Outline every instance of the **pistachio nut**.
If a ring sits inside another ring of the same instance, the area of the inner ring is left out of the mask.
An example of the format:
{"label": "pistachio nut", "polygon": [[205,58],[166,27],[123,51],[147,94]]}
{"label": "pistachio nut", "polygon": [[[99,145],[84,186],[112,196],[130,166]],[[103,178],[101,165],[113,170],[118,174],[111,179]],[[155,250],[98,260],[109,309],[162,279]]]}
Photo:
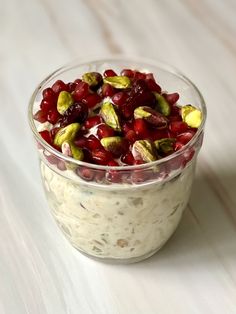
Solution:
{"label": "pistachio nut", "polygon": [[148,140],[139,140],[134,142],[132,149],[132,153],[135,159],[140,159],[144,161],[145,162],[151,162],[157,160],[157,155],[152,141]]}
{"label": "pistachio nut", "polygon": [[63,154],[67,156],[72,157],[77,160],[83,160],[84,156],[82,149],[81,149],[71,142],[66,141],[64,142],[63,142],[61,147],[62,151]]}
{"label": "pistachio nut", "polygon": [[197,128],[201,125],[202,119],[202,112],[198,109],[195,107],[191,105],[188,105],[181,107],[181,115],[184,122],[187,123],[188,126],[193,128]]}
{"label": "pistachio nut", "polygon": [[125,89],[131,87],[131,82],[129,78],[130,77],[124,76],[115,76],[111,77],[107,77],[103,79],[104,83],[105,83],[109,84],[115,88],[120,89]]}
{"label": "pistachio nut", "polygon": [[106,124],[110,126],[112,128],[117,131],[121,131],[121,127],[120,125],[119,118],[112,103],[108,102],[106,102],[102,104],[100,112],[101,115]]}
{"label": "pistachio nut", "polygon": [[57,104],[57,110],[62,116],[66,110],[73,104],[73,98],[69,92],[65,91],[61,91],[58,97]]}
{"label": "pistachio nut", "polygon": [[137,107],[134,111],[134,115],[135,119],[141,118],[145,119],[148,123],[154,126],[159,129],[162,129],[167,127],[168,120],[167,119],[165,116],[151,108],[147,106],[139,106],[141,107]]}
{"label": "pistachio nut", "polygon": [[175,138],[164,138],[154,141],[154,144],[158,152],[161,153],[168,154],[173,152],[174,148],[173,146],[176,140]]}
{"label": "pistachio nut", "polygon": [[56,134],[54,140],[54,144],[57,146],[61,147],[63,143],[63,142],[67,141],[69,142],[73,141],[76,135],[80,128],[80,124],[78,123],[73,123],[59,130]]}
{"label": "pistachio nut", "polygon": [[102,77],[100,73],[96,72],[89,72],[82,75],[82,80],[87,83],[90,87],[94,87],[99,85],[102,81]]}
{"label": "pistachio nut", "polygon": [[162,114],[165,116],[169,116],[171,111],[171,109],[170,105],[164,97],[160,94],[156,92],[153,92],[153,94],[154,94],[157,101],[156,109]]}
{"label": "pistachio nut", "polygon": [[114,136],[110,137],[106,137],[101,139],[101,143],[102,145],[105,149],[106,150],[114,154],[115,155],[119,156],[122,152],[124,147],[124,139],[118,136]]}

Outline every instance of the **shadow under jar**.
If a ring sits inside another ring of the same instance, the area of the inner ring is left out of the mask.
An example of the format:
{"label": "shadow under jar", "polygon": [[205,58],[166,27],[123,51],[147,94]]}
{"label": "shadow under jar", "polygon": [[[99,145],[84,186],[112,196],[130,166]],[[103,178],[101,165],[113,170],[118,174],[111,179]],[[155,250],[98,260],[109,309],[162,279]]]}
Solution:
{"label": "shadow under jar", "polygon": [[[103,261],[121,263],[138,262],[152,255],[160,249],[171,236],[177,227],[189,199],[193,180],[197,156],[202,145],[203,133],[206,115],[205,103],[200,93],[193,83],[175,69],[160,62],[124,57],[114,57],[107,59],[101,59],[79,63],[78,60],[58,70],[44,80],[35,91],[31,99],[29,107],[29,120],[38,148],[43,186],[53,215],[58,225],[72,245],[81,252],[89,256]],[[112,167],[95,165],[76,160],[63,155],[48,144],[41,138],[38,132],[38,123],[33,120],[33,115],[38,109],[43,89],[50,86],[57,80],[72,81],[76,78],[81,77],[83,73],[94,71],[102,73],[106,68],[112,68],[118,73],[125,68],[137,69],[142,72],[152,72],[157,79],[159,84],[169,91],[177,91],[180,95],[179,104],[193,104],[202,111],[203,117],[202,123],[195,135],[183,148],[169,156],[153,162],[140,165]]]}

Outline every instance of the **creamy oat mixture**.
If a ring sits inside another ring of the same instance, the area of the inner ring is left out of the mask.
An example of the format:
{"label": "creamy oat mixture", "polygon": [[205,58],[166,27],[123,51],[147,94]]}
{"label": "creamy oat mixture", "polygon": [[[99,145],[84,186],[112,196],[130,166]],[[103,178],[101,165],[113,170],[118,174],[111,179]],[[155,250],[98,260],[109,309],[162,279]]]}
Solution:
{"label": "creamy oat mixture", "polygon": [[[189,166],[184,169],[181,174],[164,183],[159,182],[150,184],[145,186],[139,185],[124,185],[98,186],[82,181],[78,182],[78,177],[69,170],[65,171],[62,176],[48,167],[45,163],[41,162],[41,170],[43,181],[47,196],[53,215],[66,236],[76,248],[93,256],[105,258],[126,259],[149,255],[157,250],[165,243],[175,230],[181,218],[182,213],[188,201],[194,174],[195,160]],[[69,179],[64,176],[69,176]]]}

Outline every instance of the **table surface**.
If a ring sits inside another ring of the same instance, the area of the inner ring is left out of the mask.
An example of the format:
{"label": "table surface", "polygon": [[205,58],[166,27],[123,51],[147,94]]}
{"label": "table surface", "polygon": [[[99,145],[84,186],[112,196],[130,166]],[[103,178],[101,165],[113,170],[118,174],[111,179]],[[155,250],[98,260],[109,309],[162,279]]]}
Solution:
{"label": "table surface", "polygon": [[[236,77],[236,2],[232,0],[223,1],[207,0],[158,1],[92,0],[36,0],[6,1],[0,0],[0,7],[0,58],[0,93],[1,97],[0,128],[0,240],[0,314],[62,314],[67,313],[91,314],[155,314],[236,313],[236,137],[235,133],[236,95],[235,81]],[[204,95],[208,108],[208,117],[204,146],[200,154],[196,177],[190,201],[177,232],[164,248],[153,257],[141,263],[125,266],[118,266],[103,264],[84,257],[71,247],[61,234],[50,215],[42,189],[39,175],[37,155],[27,121],[27,105],[30,95],[38,82],[57,67],[76,57],[105,55],[109,53],[122,53],[164,60],[180,69],[195,82]]]}

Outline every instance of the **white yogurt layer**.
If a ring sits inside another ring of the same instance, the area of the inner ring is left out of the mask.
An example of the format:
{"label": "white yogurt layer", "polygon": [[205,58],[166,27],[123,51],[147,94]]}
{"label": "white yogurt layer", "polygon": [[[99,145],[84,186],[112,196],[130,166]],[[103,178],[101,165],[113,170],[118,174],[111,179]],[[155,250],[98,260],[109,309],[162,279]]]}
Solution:
{"label": "white yogurt layer", "polygon": [[189,199],[194,173],[195,160],[189,166],[184,169],[181,174],[164,183],[158,182],[146,186],[138,185],[137,186],[127,185],[127,188],[116,188],[107,186],[103,188],[96,187],[84,182],[76,182],[71,179],[68,179],[50,169],[45,163],[41,162],[41,172],[48,200],[54,217],[66,236],[74,247],[90,255],[103,258],[127,259],[136,258],[150,254],[158,250],[169,238],[176,228]]}

